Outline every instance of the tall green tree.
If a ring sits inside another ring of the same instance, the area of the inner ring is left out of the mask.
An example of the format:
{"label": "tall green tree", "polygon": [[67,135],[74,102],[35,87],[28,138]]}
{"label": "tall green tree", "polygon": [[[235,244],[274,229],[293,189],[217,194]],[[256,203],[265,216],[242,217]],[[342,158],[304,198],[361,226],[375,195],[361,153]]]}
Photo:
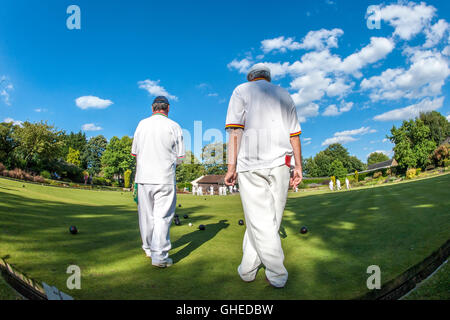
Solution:
{"label": "tall green tree", "polygon": [[135,158],[131,155],[132,139],[128,136],[124,136],[120,139],[114,135],[109,142],[102,156],[101,160],[103,167],[104,174],[107,178],[111,178],[115,175],[121,176],[123,177],[124,172],[128,169],[135,171]]}
{"label": "tall green tree", "polygon": [[69,151],[67,156],[66,159],[67,162],[76,166],[80,167],[81,163],[80,156],[80,151],[69,147]]}
{"label": "tall green tree", "polygon": [[420,114],[419,119],[422,120],[425,125],[429,127],[430,131],[429,138],[435,142],[438,147],[446,138],[450,136],[450,124],[448,120],[440,113],[436,111],[429,112]]}
{"label": "tall green tree", "polygon": [[368,156],[367,163],[369,165],[385,161],[389,160],[389,157],[383,153],[379,152],[373,152]]}
{"label": "tall green tree", "polygon": [[331,163],[330,168],[330,174],[331,176],[335,176],[337,178],[343,178],[345,177],[347,173],[347,169],[344,166],[340,160],[336,159]]}
{"label": "tall green tree", "polygon": [[396,159],[401,169],[416,168],[425,168],[430,162],[430,154],[436,149],[436,144],[430,137],[430,129],[420,118],[415,120],[403,121],[401,127],[397,128],[394,125],[391,131],[391,136],[387,136],[391,142],[395,144],[394,150]]}
{"label": "tall green tree", "polygon": [[213,174],[218,175],[225,174],[227,171],[227,152],[226,154],[227,146],[225,143],[218,142],[216,143],[209,144],[203,147],[202,152],[202,156],[203,164],[205,168],[206,174],[211,175]]}
{"label": "tall green tree", "polygon": [[19,143],[14,137],[14,129],[16,126],[12,123],[0,123],[0,162],[4,164],[8,168],[12,167],[14,163],[13,155],[14,150],[18,147]]}
{"label": "tall green tree", "polygon": [[[63,141],[62,156],[66,159],[69,153],[71,148],[80,152],[80,155],[83,155],[86,149],[87,144],[87,140],[86,135],[84,132],[80,131],[78,133],[70,132],[69,134],[63,133]],[[79,166],[85,169],[87,165],[83,157],[81,157]]]}
{"label": "tall green tree", "polygon": [[63,141],[62,140],[62,132],[58,130],[53,126],[47,124],[47,122],[32,123],[28,122],[24,122],[21,126],[16,127],[14,131],[14,137],[19,143],[17,150],[18,153],[23,160],[26,168],[28,169],[32,169],[32,164],[39,166],[50,162],[59,158],[62,154]]}
{"label": "tall green tree", "polygon": [[100,173],[102,167],[101,160],[103,154],[106,148],[108,143],[106,138],[102,135],[98,135],[89,139],[84,152],[81,156],[86,165],[87,170],[92,177]]}
{"label": "tall green tree", "polygon": [[186,154],[185,161],[176,168],[176,179],[177,183],[191,182],[200,177],[206,174],[206,172],[204,167],[198,160],[191,151],[187,151]]}

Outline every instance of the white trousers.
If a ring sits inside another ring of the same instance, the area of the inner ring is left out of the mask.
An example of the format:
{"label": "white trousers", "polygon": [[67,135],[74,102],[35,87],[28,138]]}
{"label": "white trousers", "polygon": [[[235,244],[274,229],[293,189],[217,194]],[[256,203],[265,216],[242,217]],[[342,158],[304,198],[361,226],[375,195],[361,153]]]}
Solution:
{"label": "white trousers", "polygon": [[162,263],[166,261],[168,257],[168,253],[171,248],[170,236],[169,231],[175,211],[176,201],[176,192],[175,185],[138,184],[138,204],[139,224],[141,236],[143,244],[142,247],[148,257],[151,257],[153,263]]}
{"label": "white trousers", "polygon": [[266,276],[273,286],[283,287],[288,279],[288,273],[284,265],[284,255],[279,234],[279,230],[287,198],[289,186],[290,172],[289,167],[285,165],[270,169],[264,169],[238,173],[238,180],[240,188],[240,192],[247,228],[244,236],[243,245],[243,255],[241,264],[238,268],[238,272],[241,278],[245,281],[253,281],[261,263],[266,267]]}

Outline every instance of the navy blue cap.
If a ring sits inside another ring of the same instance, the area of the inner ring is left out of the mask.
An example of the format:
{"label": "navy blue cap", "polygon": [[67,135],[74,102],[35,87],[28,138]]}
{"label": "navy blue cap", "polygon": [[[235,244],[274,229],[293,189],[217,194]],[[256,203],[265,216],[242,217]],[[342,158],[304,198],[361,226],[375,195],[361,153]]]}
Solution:
{"label": "navy blue cap", "polygon": [[169,103],[168,99],[164,96],[159,96],[155,98],[153,102],[154,103],[164,103],[169,104]]}

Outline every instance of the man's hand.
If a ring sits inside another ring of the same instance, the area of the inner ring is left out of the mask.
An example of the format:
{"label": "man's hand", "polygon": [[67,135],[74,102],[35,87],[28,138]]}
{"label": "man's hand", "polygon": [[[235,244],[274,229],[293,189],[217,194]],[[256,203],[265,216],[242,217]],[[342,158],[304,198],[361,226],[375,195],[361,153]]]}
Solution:
{"label": "man's hand", "polygon": [[237,174],[236,169],[229,168],[225,176],[224,181],[227,186],[234,186],[236,183],[237,178]]}
{"label": "man's hand", "polygon": [[293,171],[292,177],[290,179],[290,184],[294,189],[300,184],[303,179],[302,168],[300,167],[295,167]]}

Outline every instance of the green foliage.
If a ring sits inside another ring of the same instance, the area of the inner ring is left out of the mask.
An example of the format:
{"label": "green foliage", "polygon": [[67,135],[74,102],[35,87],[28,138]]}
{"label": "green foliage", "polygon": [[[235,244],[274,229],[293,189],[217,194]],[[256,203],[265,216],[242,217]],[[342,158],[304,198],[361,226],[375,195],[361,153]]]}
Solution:
{"label": "green foliage", "polygon": [[394,125],[391,131],[391,136],[387,136],[395,145],[394,150],[396,159],[400,168],[404,169],[420,167],[421,168],[425,168],[430,162],[430,154],[436,147],[436,143],[429,138],[430,134],[430,130],[421,119],[415,119],[417,120],[403,121],[402,127],[396,128]]}
{"label": "green foliage", "polygon": [[443,166],[445,161],[445,160],[449,159],[449,149],[447,146],[443,145],[440,145],[433,153],[432,158],[434,162],[437,166]]}
{"label": "green foliage", "polygon": [[336,143],[329,146],[324,150],[317,153],[314,157],[308,158],[304,160],[304,170],[309,176],[314,177],[325,177],[334,174],[332,170],[335,169],[330,167],[334,160],[340,161],[347,173],[352,172],[356,170],[363,170],[366,168],[364,164],[359,159],[354,156],[350,156],[346,148],[345,148],[340,144]]}
{"label": "green foliage", "polygon": [[367,163],[369,165],[385,161],[389,160],[389,157],[383,153],[379,152],[373,152],[368,156]]}
{"label": "green foliage", "polygon": [[0,161],[8,168],[12,168],[14,165],[14,155],[13,151],[18,147],[18,141],[14,137],[14,131],[17,126],[13,125],[13,123],[0,123]]}
{"label": "green foliage", "polygon": [[47,170],[44,170],[40,172],[40,176],[41,176],[46,179],[50,179],[51,177],[50,171],[49,173]]}
{"label": "green foliage", "polygon": [[411,168],[407,170],[406,173],[406,177],[407,179],[411,179],[415,177],[416,175],[416,170],[415,168]]}
{"label": "green foliage", "polygon": [[357,170],[355,170],[354,175],[355,181],[358,182],[359,180],[359,174]]}
{"label": "green foliage", "polygon": [[80,151],[78,150],[72,149],[74,148],[69,147],[69,151],[67,155],[66,161],[71,164],[78,166],[82,165],[81,164],[80,157]]}
{"label": "green foliage", "polygon": [[346,176],[347,172],[346,168],[345,168],[340,160],[337,159],[333,161],[330,166],[330,173],[334,176],[338,178],[342,178]]}
{"label": "green foliage", "polygon": [[420,114],[419,118],[425,125],[429,127],[430,130],[429,137],[432,141],[434,141],[437,146],[441,144],[450,134],[450,124],[448,120],[443,115],[436,111],[429,112]]}
{"label": "green foliage", "polygon": [[373,174],[373,178],[376,179],[383,176],[383,173],[380,171],[378,171]]}
{"label": "green foliage", "polygon": [[186,156],[182,164],[179,165],[176,169],[176,179],[177,183],[185,183],[183,182],[189,183],[193,181],[201,176],[205,175],[206,171],[203,165],[199,163],[198,159],[194,155],[191,151],[187,151]]}
{"label": "green foliage", "polygon": [[[63,143],[62,150],[62,157],[67,158],[70,152],[70,149],[77,150],[79,151],[81,156],[85,152],[87,144],[87,140],[86,135],[83,131],[77,132],[79,133],[70,132],[70,134],[63,133],[62,136]],[[86,168],[86,163],[84,158],[80,157],[80,164],[76,165],[83,167],[81,168]]]}
{"label": "green foliage", "polygon": [[132,171],[129,169],[127,169],[124,173],[124,187],[126,188],[130,188],[131,177]]}
{"label": "green foliage", "polygon": [[212,143],[207,145],[203,147],[201,156],[203,161],[203,165],[205,169],[206,174],[211,175],[216,175],[225,174],[227,171],[227,160],[226,155],[227,145],[221,142]]}
{"label": "green foliage", "polygon": [[48,125],[47,122],[34,123],[24,122],[21,127],[19,126],[15,127],[14,132],[14,139],[20,142],[17,151],[19,156],[23,158],[25,166],[28,168],[33,164],[48,163],[62,155],[62,148],[63,144],[62,137],[62,132],[55,129],[53,125]]}
{"label": "green foliage", "polygon": [[135,167],[135,158],[131,154],[132,139],[128,136],[124,136],[120,139],[114,135],[109,142],[101,158],[101,162],[104,167],[103,170],[106,178],[112,178],[116,174],[122,176],[127,169],[134,171]]}
{"label": "green foliage", "polygon": [[103,135],[100,135],[90,138],[86,145],[84,152],[82,156],[83,161],[86,163],[86,167],[90,175],[93,176],[99,174],[102,168],[101,162],[101,158],[106,148],[108,143],[106,139]]}

